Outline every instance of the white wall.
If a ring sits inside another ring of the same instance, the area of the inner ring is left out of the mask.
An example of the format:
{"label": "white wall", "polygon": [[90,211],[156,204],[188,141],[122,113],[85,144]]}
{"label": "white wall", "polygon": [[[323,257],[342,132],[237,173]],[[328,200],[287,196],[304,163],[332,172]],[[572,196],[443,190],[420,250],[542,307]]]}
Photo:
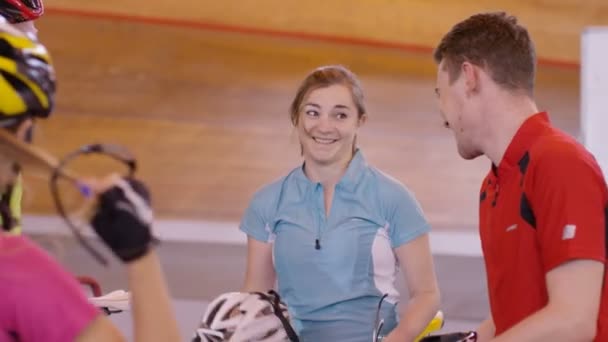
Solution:
{"label": "white wall", "polygon": [[585,145],[595,156],[603,171],[604,175],[608,180],[608,26],[603,27],[589,27],[582,33],[581,40],[581,122],[582,138]]}

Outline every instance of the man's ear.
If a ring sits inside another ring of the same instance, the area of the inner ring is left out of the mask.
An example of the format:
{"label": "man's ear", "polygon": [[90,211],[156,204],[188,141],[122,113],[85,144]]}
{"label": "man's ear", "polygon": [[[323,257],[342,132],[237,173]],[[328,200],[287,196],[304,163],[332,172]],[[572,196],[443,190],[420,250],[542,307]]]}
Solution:
{"label": "man's ear", "polygon": [[479,91],[480,85],[480,81],[479,68],[470,62],[464,61],[461,66],[461,73],[465,83],[466,91],[466,95]]}

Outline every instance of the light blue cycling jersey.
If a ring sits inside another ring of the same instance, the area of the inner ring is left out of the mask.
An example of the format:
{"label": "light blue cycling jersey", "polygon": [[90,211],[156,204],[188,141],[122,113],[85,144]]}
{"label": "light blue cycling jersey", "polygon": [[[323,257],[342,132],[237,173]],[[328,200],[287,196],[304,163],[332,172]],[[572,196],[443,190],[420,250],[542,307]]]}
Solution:
{"label": "light blue cycling jersey", "polygon": [[254,239],[273,244],[273,261],[277,276],[278,292],[287,305],[296,330],[302,341],[371,342],[377,305],[383,293],[388,295],[383,304],[381,317],[385,320],[384,335],[396,326],[398,319],[396,309],[399,296],[394,284],[398,266],[393,249],[429,231],[429,225],[414,195],[401,183],[366,163],[361,151],[357,150],[345,174],[337,185],[329,215],[325,215],[322,184],[310,181],[303,171],[303,165],[294,169],[286,176],[264,187],[256,192],[241,222],[240,229]]}

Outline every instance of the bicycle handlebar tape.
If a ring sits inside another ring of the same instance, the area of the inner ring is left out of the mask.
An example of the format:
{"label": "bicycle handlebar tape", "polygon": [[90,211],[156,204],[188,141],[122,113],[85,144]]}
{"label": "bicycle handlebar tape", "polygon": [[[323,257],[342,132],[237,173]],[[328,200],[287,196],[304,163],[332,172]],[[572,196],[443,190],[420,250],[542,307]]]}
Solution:
{"label": "bicycle handlebar tape", "polygon": [[150,193],[144,183],[133,178],[121,178],[111,188],[100,194],[97,210],[93,216],[91,224],[96,232],[117,257],[126,263],[136,260],[146,254],[157,240],[152,237],[151,229],[153,214],[150,204]]}

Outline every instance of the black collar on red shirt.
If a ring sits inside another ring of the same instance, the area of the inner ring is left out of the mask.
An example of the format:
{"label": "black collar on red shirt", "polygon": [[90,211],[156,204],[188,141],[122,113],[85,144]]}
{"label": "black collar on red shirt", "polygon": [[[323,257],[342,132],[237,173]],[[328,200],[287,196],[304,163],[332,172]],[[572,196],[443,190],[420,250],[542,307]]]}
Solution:
{"label": "black collar on red shirt", "polygon": [[514,167],[523,168],[527,167],[528,160],[527,153],[530,147],[539,136],[539,132],[549,125],[549,118],[547,112],[540,112],[531,116],[524,121],[512,139],[506,150],[498,167],[492,163],[492,170],[495,176],[506,173],[507,172]]}

